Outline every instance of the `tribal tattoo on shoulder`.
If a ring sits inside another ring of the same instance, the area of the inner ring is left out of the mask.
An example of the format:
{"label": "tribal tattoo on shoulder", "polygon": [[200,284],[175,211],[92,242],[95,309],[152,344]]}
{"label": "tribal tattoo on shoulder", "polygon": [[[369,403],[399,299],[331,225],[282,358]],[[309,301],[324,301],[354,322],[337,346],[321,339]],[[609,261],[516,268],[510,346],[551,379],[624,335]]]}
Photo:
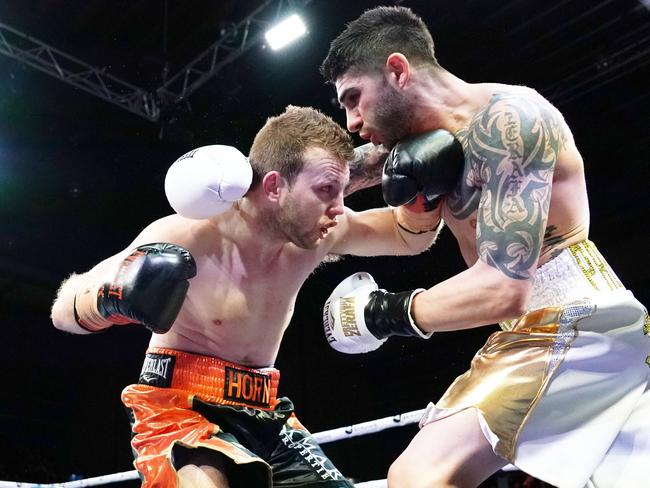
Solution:
{"label": "tribal tattoo on shoulder", "polygon": [[558,111],[537,95],[497,93],[481,112],[477,114],[468,127],[457,135],[463,144],[467,160],[463,181],[450,200],[450,209],[457,219],[465,219],[477,208],[477,250],[483,261],[500,270],[510,278],[523,280],[531,278],[538,259],[543,241],[550,203],[553,173],[556,161],[567,140],[563,119]]}

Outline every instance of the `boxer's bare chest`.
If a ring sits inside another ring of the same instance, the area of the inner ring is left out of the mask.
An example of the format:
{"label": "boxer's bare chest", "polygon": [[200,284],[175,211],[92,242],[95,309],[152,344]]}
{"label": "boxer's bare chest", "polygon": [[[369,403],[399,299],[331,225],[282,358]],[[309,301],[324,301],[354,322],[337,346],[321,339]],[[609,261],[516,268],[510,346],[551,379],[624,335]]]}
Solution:
{"label": "boxer's bare chest", "polygon": [[273,326],[284,327],[293,309],[293,303],[301,286],[313,268],[309,260],[295,254],[282,256],[270,263],[265,264],[233,254],[228,256],[207,257],[198,263],[199,271],[195,280],[191,286],[188,298],[203,319],[218,326],[240,326],[264,323],[266,327]]}
{"label": "boxer's bare chest", "polygon": [[170,347],[215,356],[241,364],[260,366],[271,365],[274,361],[284,332],[291,320],[297,295],[300,287],[313,269],[313,256],[303,256],[289,255],[264,266],[254,260],[247,260],[236,254],[209,255],[197,258],[197,276],[190,281],[190,288],[180,313],[170,333],[152,339],[152,344],[161,347]]}

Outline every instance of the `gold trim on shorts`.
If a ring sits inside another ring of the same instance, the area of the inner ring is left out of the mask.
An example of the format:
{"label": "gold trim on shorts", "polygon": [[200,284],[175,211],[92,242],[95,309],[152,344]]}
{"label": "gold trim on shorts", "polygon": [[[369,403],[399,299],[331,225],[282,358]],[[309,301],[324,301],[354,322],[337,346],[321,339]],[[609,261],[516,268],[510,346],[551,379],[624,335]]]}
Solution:
{"label": "gold trim on shorts", "polygon": [[625,288],[606,261],[593,242],[589,240],[586,240],[573,245],[568,248],[586,279],[596,291],[611,291]]}
{"label": "gold trim on shorts", "polygon": [[[592,241],[588,240],[584,240],[570,246],[562,251],[568,251],[571,255],[577,268],[584,277],[594,291],[611,291],[625,288],[624,286]],[[517,319],[513,319],[500,322],[499,324],[502,330],[512,330]],[[547,264],[552,263],[552,260],[540,267],[541,270]],[[650,334],[650,324],[648,324],[648,330],[645,334]]]}
{"label": "gold trim on shorts", "polygon": [[579,319],[590,316],[596,308],[589,299],[562,307],[549,307],[528,312],[515,322],[512,330],[493,333],[488,339],[485,345],[473,358],[470,370],[458,377],[435,406],[436,408],[458,410],[475,406],[481,413],[491,430],[499,439],[495,448],[495,453],[512,462],[518,437],[532,411],[546,389],[553,374],[563,359],[577,333],[576,323]]}

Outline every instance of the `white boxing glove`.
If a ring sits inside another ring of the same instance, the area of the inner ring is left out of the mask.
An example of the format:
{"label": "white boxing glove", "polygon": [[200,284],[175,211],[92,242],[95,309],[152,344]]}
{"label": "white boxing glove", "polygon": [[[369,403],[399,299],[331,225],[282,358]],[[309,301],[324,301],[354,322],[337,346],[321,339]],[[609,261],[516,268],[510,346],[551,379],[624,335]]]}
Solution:
{"label": "white boxing glove", "polygon": [[222,145],[211,145],[197,148],[182,156],[173,163],[166,174],[165,183],[165,193],[172,208],[181,216],[193,219],[202,219],[209,218],[227,210],[231,207],[232,203],[244,196],[251,185],[253,172],[247,158],[240,151],[233,147]]}
{"label": "white boxing glove", "polygon": [[323,311],[323,320],[326,339],[332,348],[342,353],[353,354],[370,352],[378,348],[385,342],[386,338],[378,339],[368,330],[364,318],[364,309],[368,301],[369,294],[373,291],[378,290],[378,286],[370,274],[363,272],[358,272],[343,280],[334,290],[325,303]]}
{"label": "white boxing glove", "polygon": [[426,290],[420,288],[394,293],[379,289],[371,275],[360,271],[348,277],[337,286],[326,302],[323,311],[323,319],[326,338],[333,349],[345,353],[364,353],[377,349],[390,336],[416,337],[426,339],[430,338],[432,333],[421,330],[415,323],[411,314],[411,307],[414,296]]}

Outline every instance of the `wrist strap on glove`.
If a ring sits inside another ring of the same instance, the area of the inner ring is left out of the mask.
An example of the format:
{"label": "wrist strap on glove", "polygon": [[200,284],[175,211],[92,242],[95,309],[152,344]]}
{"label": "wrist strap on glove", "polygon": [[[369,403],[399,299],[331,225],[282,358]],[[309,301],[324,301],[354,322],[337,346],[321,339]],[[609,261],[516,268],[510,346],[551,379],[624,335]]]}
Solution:
{"label": "wrist strap on glove", "polygon": [[428,339],[433,333],[425,333],[417,327],[411,316],[410,310],[413,297],[425,289],[416,289],[416,290],[394,293],[390,293],[383,290],[372,291],[369,295],[368,300],[364,310],[364,319],[368,329],[377,339],[382,339],[393,335],[406,336],[413,336]]}
{"label": "wrist strap on glove", "polygon": [[87,332],[99,332],[107,329],[114,324],[102,316],[97,307],[97,292],[96,284],[91,282],[78,291],[74,298],[73,304],[74,318],[78,326]]}

